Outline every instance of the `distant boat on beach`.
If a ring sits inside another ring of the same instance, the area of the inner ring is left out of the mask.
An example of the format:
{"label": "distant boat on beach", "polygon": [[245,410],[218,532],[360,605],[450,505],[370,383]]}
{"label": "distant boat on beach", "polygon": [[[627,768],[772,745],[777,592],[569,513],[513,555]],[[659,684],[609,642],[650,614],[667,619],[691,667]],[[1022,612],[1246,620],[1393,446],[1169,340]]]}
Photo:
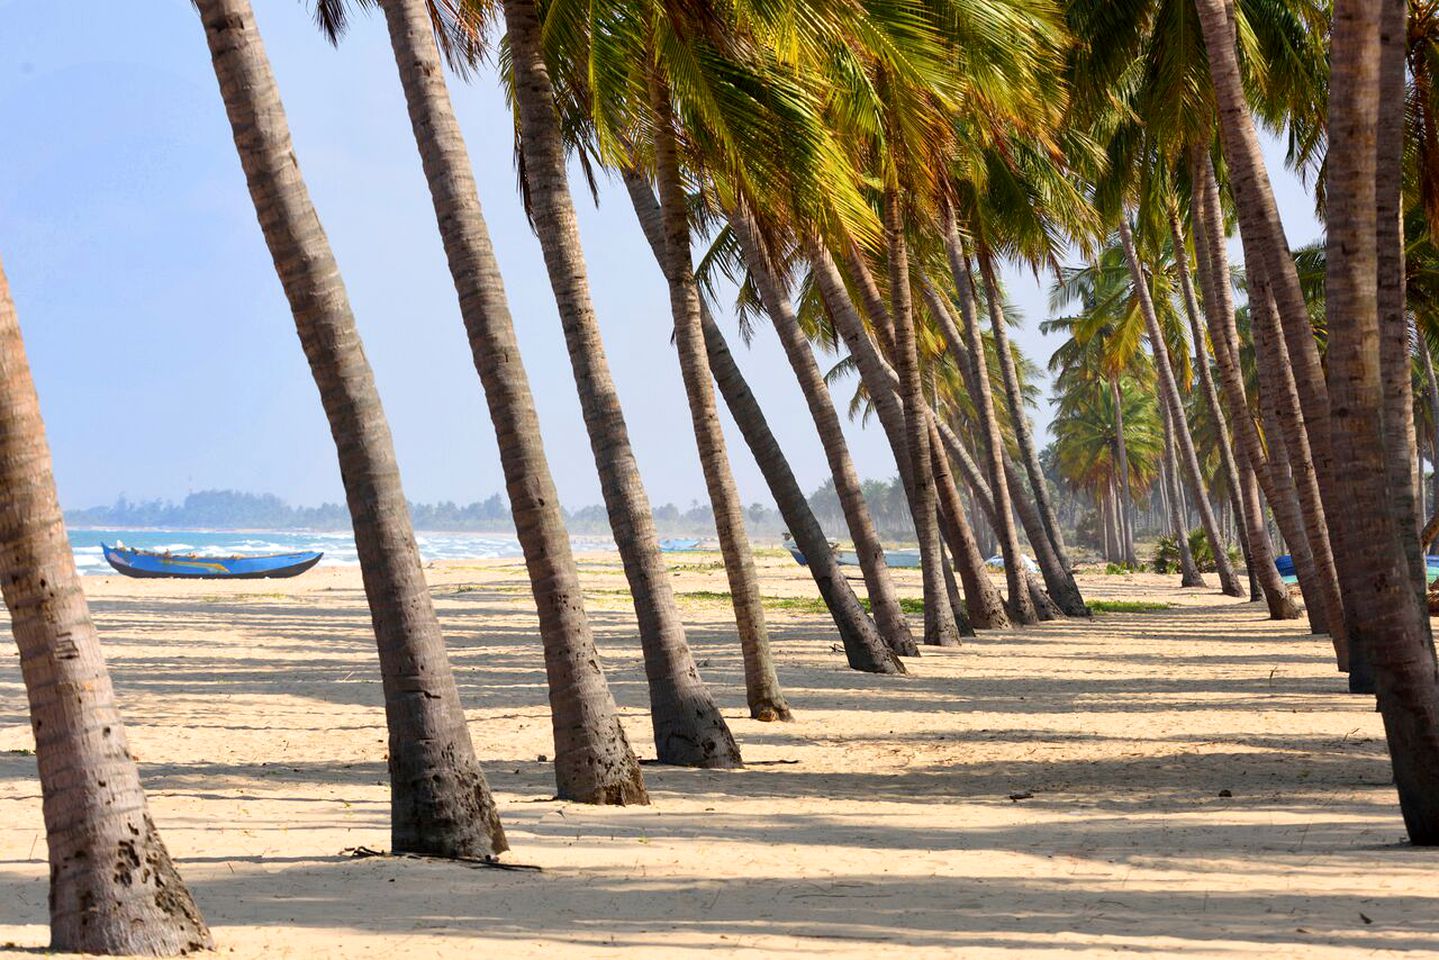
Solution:
{"label": "distant boat on beach", "polygon": [[114,569],[123,575],[136,578],[230,579],[288,578],[304,573],[318,563],[324,553],[311,551],[255,556],[238,555],[223,557],[148,551],[129,548],[118,542],[114,547],[101,543],[105,558]]}
{"label": "distant boat on beach", "polygon": [[700,546],[701,540],[696,539],[667,538],[659,541],[659,546],[662,553],[693,551]]}

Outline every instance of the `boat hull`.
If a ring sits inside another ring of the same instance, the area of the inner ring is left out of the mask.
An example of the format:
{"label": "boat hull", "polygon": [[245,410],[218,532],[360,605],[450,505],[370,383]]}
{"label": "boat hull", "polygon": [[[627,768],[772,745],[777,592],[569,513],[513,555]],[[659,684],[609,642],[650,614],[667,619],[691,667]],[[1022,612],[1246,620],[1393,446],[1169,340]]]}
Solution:
{"label": "boat hull", "polygon": [[303,552],[263,556],[208,557],[166,554],[112,547],[102,544],[103,555],[113,569],[125,576],[134,578],[199,579],[259,579],[296,577],[314,567],[324,555],[319,552]]}

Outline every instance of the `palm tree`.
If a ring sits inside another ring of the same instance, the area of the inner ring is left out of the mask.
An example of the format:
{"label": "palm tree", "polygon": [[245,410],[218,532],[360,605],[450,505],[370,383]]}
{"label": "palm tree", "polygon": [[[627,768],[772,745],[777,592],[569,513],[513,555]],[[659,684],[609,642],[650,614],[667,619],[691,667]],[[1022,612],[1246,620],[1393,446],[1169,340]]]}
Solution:
{"label": "palm tree", "polygon": [[[1028,589],[1011,502],[1004,474],[1004,440],[1000,432],[990,387],[987,369],[980,371],[973,359],[985,355],[982,335],[976,317],[973,292],[967,265],[954,263],[953,268],[959,291],[965,326],[962,336],[949,311],[932,284],[924,283],[931,314],[939,324],[948,349],[955,354],[980,423],[980,448],[993,499],[992,526],[999,540],[1010,601],[1010,613],[1021,622],[1032,622],[1037,613],[1028,596]],[[946,211],[943,224],[948,242],[950,231],[957,232],[952,215]],[[952,249],[959,242],[956,236],[949,245]],[[962,348],[967,355],[961,359],[958,354]]]}
{"label": "palm tree", "polygon": [[0,584],[9,613],[28,699],[41,786],[50,871],[51,950],[92,954],[168,956],[212,948],[209,931],[150,817],[100,645],[74,563],[57,497],[42,417],[6,275],[0,263],[0,491]]}
{"label": "palm tree", "polygon": [[[1236,51],[1236,21],[1232,0],[1195,0],[1208,58],[1209,72],[1218,107],[1219,130],[1250,270],[1263,269],[1275,300],[1305,421],[1318,484],[1326,501],[1333,502],[1331,494],[1334,465],[1329,448],[1329,402],[1328,391],[1303,296],[1262,155]],[[1311,525],[1317,522],[1312,513],[1306,518]]]}
{"label": "palm tree", "polygon": [[[558,791],[562,798],[597,804],[647,803],[648,799],[638,764],[625,734],[599,662],[560,505],[548,467],[533,401],[520,356],[501,278],[480,203],[466,147],[451,105],[433,23],[424,0],[381,0],[397,67],[474,359],[495,428],[512,511],[538,609],[549,686]],[[716,744],[715,756],[730,762],[726,745]]]}
{"label": "palm tree", "polygon": [[[1319,489],[1308,452],[1307,437],[1298,416],[1297,394],[1292,392],[1292,372],[1286,380],[1280,356],[1287,354],[1279,337],[1274,348],[1255,351],[1261,379],[1261,398],[1272,412],[1266,416],[1275,429],[1268,429],[1268,456],[1254,424],[1240,367],[1240,353],[1218,187],[1207,150],[1194,149],[1190,158],[1195,249],[1206,320],[1229,416],[1246,462],[1253,468],[1293,558],[1312,631],[1330,634],[1340,669],[1347,667],[1347,632]],[[1265,286],[1253,284],[1260,274],[1251,269],[1251,305],[1258,311],[1270,310]],[[1288,421],[1279,414],[1280,394],[1295,399]],[[1263,322],[1254,326],[1260,337],[1265,327]]]}
{"label": "palm tree", "polygon": [[1418,845],[1439,845],[1439,673],[1426,613],[1413,587],[1406,547],[1415,523],[1412,498],[1395,489],[1394,459],[1410,456],[1403,425],[1391,422],[1386,379],[1411,376],[1408,362],[1398,368],[1382,346],[1381,311],[1386,307],[1375,282],[1379,265],[1382,198],[1400,172],[1397,154],[1374,149],[1381,141],[1381,93],[1389,88],[1389,71],[1403,71],[1403,58],[1393,50],[1395,21],[1390,0],[1376,6],[1358,0],[1335,0],[1329,122],[1330,147],[1326,169],[1327,239],[1326,309],[1334,452],[1349,466],[1335,477],[1336,491],[1351,508],[1335,512],[1338,566],[1346,603],[1365,624],[1361,639],[1375,670],[1379,709],[1383,716],[1401,809],[1411,841]]}
{"label": "palm tree", "polygon": [[[855,597],[754,396],[732,356],[722,334],[701,299],[699,305],[706,352],[705,359],[770,488],[779,509],[808,562],[809,569],[841,635],[850,666],[861,671],[887,673],[905,672],[902,663],[895,658]],[[767,640],[758,642],[741,634],[747,689],[752,715],[759,719],[789,719],[789,711],[780,692]],[[663,213],[648,181],[636,171],[626,171],[623,176],[639,221],[660,264],[667,255]]]}
{"label": "palm tree", "polygon": [[835,490],[865,578],[875,622],[887,644],[898,653],[911,656],[918,653],[887,567],[883,547],[868,508],[828,387],[798,320],[788,294],[779,280],[753,217],[739,210],[729,218],[746,266],[798,380],[815,424],[832,474]]}
{"label": "palm tree", "polygon": [[[883,195],[884,223],[890,274],[891,320],[893,324],[893,354],[900,385],[900,397],[904,408],[907,445],[917,493],[915,522],[925,582],[925,643],[949,647],[960,643],[955,622],[943,581],[931,582],[942,575],[944,564],[940,550],[938,503],[930,454],[929,417],[920,369],[911,296],[908,254],[899,182],[886,182]],[[1022,622],[1034,622],[1035,616],[1027,595],[1009,598],[1013,608],[1027,613]]]}
{"label": "palm tree", "polygon": [[392,849],[441,857],[487,857],[508,849],[494,803],[476,759],[438,623],[423,573],[388,426],[335,259],[299,171],[278,90],[247,0],[199,0],[199,8],[219,86],[256,213],[291,309],[335,442],[380,659],[389,734]]}
{"label": "palm tree", "polygon": [[568,186],[564,145],[553,89],[541,46],[541,27],[535,0],[504,0],[504,12],[529,203],[559,311],[605,502],[636,610],[649,687],[652,723],[659,762],[702,767],[730,767],[740,764],[740,753],[718,708],[699,675],[685,637],[668,570],[660,553],[652,512],[630,443],[617,391],[611,377],[590,292],[574,208]]}
{"label": "palm tree", "polygon": [[[829,251],[816,240],[804,240],[803,250],[812,267],[815,284],[840,336],[848,348],[892,450],[912,513],[915,496],[915,478],[907,452],[908,444],[897,376],[881,356],[847,290],[843,276]],[[974,551],[962,549],[955,555],[965,587],[964,604],[971,626],[982,629],[1007,627],[1010,622],[998,592],[980,564],[970,563]]]}
{"label": "palm tree", "polygon": [[1244,596],[1245,592],[1223,550],[1223,541],[1209,501],[1204,481],[1187,423],[1177,384],[1149,289],[1149,284],[1136,252],[1127,218],[1120,217],[1118,234],[1133,281],[1135,290],[1154,356],[1161,402],[1167,409],[1185,472],[1190,481],[1196,507],[1213,550],[1217,570],[1223,592],[1232,596]]}

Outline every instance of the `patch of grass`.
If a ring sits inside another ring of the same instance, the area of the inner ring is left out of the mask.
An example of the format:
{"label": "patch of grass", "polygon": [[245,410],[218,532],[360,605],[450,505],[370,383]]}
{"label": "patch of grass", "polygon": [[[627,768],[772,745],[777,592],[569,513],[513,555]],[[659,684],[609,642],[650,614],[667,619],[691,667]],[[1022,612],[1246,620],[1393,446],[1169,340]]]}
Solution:
{"label": "patch of grass", "polygon": [[1160,601],[1128,600],[1096,600],[1086,602],[1090,609],[1096,613],[1136,613],[1151,612],[1173,608],[1171,603]]}
{"label": "patch of grass", "polygon": [[[761,600],[764,609],[810,613],[825,613],[829,610],[821,598],[763,596]],[[715,602],[732,603],[732,596],[730,592],[708,591],[693,591],[676,594],[678,599],[705,602]]]}
{"label": "patch of grass", "polygon": [[752,552],[755,557],[778,558],[787,558],[792,559],[792,556],[787,549],[775,547],[766,547],[762,548],[754,548]]}
{"label": "patch of grass", "polygon": [[[901,609],[904,613],[909,614],[922,615],[924,611],[924,603],[922,598],[910,598],[900,597],[899,601]],[[872,606],[869,598],[860,598],[861,603],[867,613],[872,613]]]}
{"label": "patch of grass", "polygon": [[20,756],[27,757],[34,756],[34,751],[30,749],[21,748],[15,749],[4,751],[5,754],[11,756]]}

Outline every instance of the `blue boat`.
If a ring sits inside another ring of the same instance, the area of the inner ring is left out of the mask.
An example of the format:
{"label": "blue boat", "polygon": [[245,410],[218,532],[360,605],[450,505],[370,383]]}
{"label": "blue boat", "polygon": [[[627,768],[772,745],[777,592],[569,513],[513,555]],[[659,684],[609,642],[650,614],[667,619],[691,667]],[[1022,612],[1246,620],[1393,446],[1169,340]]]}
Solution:
{"label": "blue boat", "polygon": [[[1291,555],[1282,555],[1275,558],[1275,565],[1283,580],[1287,583],[1297,583],[1297,576],[1294,563]],[[1427,582],[1432,584],[1439,579],[1439,557],[1433,556],[1425,556],[1426,566]]]}
{"label": "blue boat", "polygon": [[114,569],[125,576],[140,578],[228,579],[286,578],[296,576],[314,567],[324,555],[320,552],[303,552],[257,556],[208,557],[191,554],[176,554],[137,550],[118,544],[114,547],[101,543],[105,558]]}
{"label": "blue boat", "polygon": [[690,539],[668,538],[659,541],[659,545],[661,552],[667,553],[693,551],[700,545],[701,539]]}

